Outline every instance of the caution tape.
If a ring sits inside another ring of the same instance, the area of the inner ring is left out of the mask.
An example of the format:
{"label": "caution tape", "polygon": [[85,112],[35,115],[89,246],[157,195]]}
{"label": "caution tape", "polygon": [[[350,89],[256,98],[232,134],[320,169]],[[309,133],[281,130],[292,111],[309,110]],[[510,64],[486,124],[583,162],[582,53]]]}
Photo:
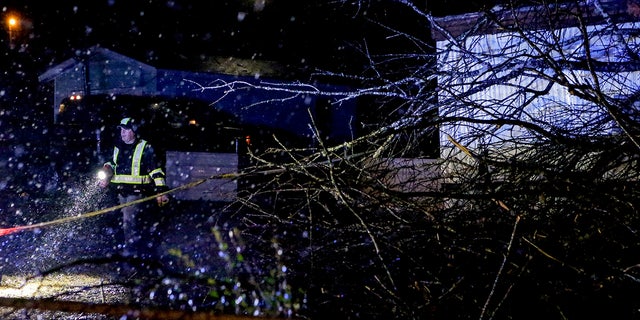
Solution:
{"label": "caution tape", "polygon": [[188,183],[166,191],[126,203],[86,213],[80,215],[67,217],[29,225],[18,226],[7,228],[0,228],[0,236],[3,236],[21,231],[30,230],[41,228],[88,218],[108,213],[119,209],[155,199],[161,196],[170,194],[182,190],[192,188],[209,180],[222,179],[235,179],[241,176],[260,175],[268,175],[277,173],[281,173],[287,170],[286,168],[282,167],[277,168],[243,173],[225,173],[215,175]]}
{"label": "caution tape", "polygon": [[3,236],[15,233],[21,231],[37,229],[74,221],[101,215],[126,207],[149,201],[161,196],[166,195],[182,190],[192,188],[209,180],[218,179],[234,179],[239,177],[240,173],[226,173],[212,176],[191,182],[166,191],[129,202],[90,212],[75,216],[66,217],[39,223],[28,225],[18,226],[7,228],[0,228],[0,236]]}

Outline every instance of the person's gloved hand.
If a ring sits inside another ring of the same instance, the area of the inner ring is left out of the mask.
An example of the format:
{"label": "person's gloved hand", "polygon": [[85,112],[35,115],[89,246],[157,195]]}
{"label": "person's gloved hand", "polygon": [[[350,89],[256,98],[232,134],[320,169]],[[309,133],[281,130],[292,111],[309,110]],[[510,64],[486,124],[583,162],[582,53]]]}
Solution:
{"label": "person's gloved hand", "polygon": [[109,182],[108,180],[104,179],[99,179],[98,182],[98,186],[102,188],[106,188],[108,186]]}
{"label": "person's gloved hand", "polygon": [[107,166],[104,166],[100,171],[99,170],[97,175],[98,179],[98,186],[102,188],[106,188],[108,186],[113,175],[113,172],[111,168]]}
{"label": "person's gloved hand", "polygon": [[159,196],[156,198],[158,205],[159,206],[161,207],[165,205],[169,202],[169,196],[165,194],[166,195]]}

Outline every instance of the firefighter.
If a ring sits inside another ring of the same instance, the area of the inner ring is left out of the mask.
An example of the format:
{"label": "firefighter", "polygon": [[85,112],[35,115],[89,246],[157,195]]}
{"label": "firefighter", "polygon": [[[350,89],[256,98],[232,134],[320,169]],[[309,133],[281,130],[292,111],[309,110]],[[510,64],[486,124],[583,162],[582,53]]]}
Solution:
{"label": "firefighter", "polygon": [[[100,187],[105,188],[111,186],[115,190],[120,204],[124,204],[168,190],[165,179],[165,174],[152,146],[145,140],[138,136],[138,125],[133,118],[124,117],[117,126],[120,130],[120,140],[115,143],[112,158],[103,165],[102,172],[106,174],[98,181]],[[153,255],[154,245],[149,218],[144,214],[155,211],[150,206],[155,205],[152,200],[144,202],[122,208],[122,222],[124,237],[124,254],[138,257],[148,258]],[[157,204],[162,207],[169,202],[168,194],[156,197]]]}

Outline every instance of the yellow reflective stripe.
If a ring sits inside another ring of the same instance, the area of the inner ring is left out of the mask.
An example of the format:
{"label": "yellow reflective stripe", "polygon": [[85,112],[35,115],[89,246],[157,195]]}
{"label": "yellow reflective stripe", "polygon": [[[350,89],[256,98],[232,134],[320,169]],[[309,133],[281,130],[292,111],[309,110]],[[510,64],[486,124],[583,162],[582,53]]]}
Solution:
{"label": "yellow reflective stripe", "polygon": [[140,174],[141,158],[142,158],[143,150],[147,142],[145,140],[141,140],[136,146],[132,159],[132,163],[131,172],[133,176],[139,176]]}
{"label": "yellow reflective stripe", "polygon": [[119,148],[115,147],[117,148],[114,148],[113,157],[112,156],[114,164],[114,165],[117,164],[117,160],[119,152]]}
{"label": "yellow reflective stripe", "polygon": [[[134,153],[132,157],[131,170],[131,174],[129,175],[118,174],[116,169],[116,174],[112,177],[111,182],[115,183],[134,184],[150,184],[152,181],[149,175],[140,176],[140,172],[142,155],[145,147],[148,142],[142,139],[136,146]],[[114,163],[117,163],[117,158],[120,150],[116,147],[114,150],[113,159]]]}
{"label": "yellow reflective stripe", "polygon": [[153,180],[155,185],[158,186],[166,186],[166,183],[164,178],[154,178]]}
{"label": "yellow reflective stripe", "polygon": [[111,182],[116,183],[138,184],[147,184],[151,183],[151,178],[147,176],[143,176],[123,175],[116,175],[112,178]]}
{"label": "yellow reflective stripe", "polygon": [[[162,169],[161,168],[157,168],[150,172],[149,176],[153,177],[154,184],[157,186],[166,186],[166,182],[164,177],[164,173]],[[159,175],[161,176],[155,177],[153,176]]]}
{"label": "yellow reflective stripe", "polygon": [[161,168],[158,168],[154,170],[149,173],[150,176],[153,176],[155,174],[160,174],[164,175],[164,173]]}

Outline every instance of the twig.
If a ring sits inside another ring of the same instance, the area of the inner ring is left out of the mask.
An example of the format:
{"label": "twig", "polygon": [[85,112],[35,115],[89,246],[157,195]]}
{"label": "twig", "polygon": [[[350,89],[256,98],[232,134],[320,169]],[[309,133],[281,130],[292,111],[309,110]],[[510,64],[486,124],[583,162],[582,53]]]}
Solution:
{"label": "twig", "polygon": [[518,224],[520,220],[520,216],[517,214],[516,218],[508,245],[506,253],[504,254],[502,263],[495,278],[489,295],[486,300],[481,313],[479,319],[482,320],[489,304],[494,294],[499,280],[506,264],[515,236]]}

